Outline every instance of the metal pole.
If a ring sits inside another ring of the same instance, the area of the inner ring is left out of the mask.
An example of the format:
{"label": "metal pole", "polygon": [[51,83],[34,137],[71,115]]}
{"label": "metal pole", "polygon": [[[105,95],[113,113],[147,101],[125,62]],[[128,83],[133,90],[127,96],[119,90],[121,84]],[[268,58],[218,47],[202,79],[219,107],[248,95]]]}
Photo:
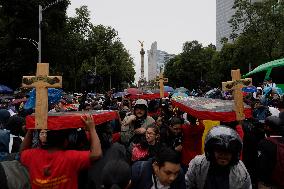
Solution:
{"label": "metal pole", "polygon": [[95,55],[95,74],[96,76],[97,74],[97,61],[96,60],[97,60]]}
{"label": "metal pole", "polygon": [[42,16],[42,7],[43,6],[39,5],[39,34],[38,49],[38,63],[41,63],[41,30]]}
{"label": "metal pole", "polygon": [[111,79],[112,81],[111,76],[111,72],[110,74],[110,79],[109,77],[110,81],[109,79],[110,91],[112,88],[112,83]]}

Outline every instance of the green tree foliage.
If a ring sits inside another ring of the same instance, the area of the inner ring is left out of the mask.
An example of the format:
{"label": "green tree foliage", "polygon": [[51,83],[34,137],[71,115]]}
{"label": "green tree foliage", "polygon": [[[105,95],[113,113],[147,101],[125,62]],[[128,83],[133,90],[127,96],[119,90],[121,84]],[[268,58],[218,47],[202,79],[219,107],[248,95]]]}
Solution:
{"label": "green tree foliage", "polygon": [[94,89],[99,90],[106,90],[110,88],[110,79],[112,87],[120,89],[123,87],[121,83],[130,83],[134,82],[134,77],[135,73],[133,60],[118,37],[118,33],[115,29],[101,25],[93,25],[90,21],[89,12],[86,5],[76,9],[76,16],[73,18],[69,18],[67,22],[66,45],[65,49],[69,49],[72,53],[70,55],[69,63],[64,65],[67,67],[65,68],[68,81],[73,81],[68,83],[72,89],[77,90],[79,85],[82,84],[82,79],[88,70],[95,71],[97,72],[99,81],[95,84],[100,86],[94,86]]}
{"label": "green tree foliage", "polygon": [[[112,87],[121,88],[123,83],[133,83],[135,74],[133,60],[121,42],[115,29],[101,25],[95,25],[90,22],[90,13],[87,7],[83,6],[76,9],[76,16],[67,18],[66,14],[66,10],[70,2],[66,0],[51,7],[43,12],[42,33],[42,62],[50,62],[50,74],[59,74],[63,76],[63,85],[65,90],[77,91],[83,88],[80,86],[85,83],[83,79],[88,70],[98,73],[95,78],[97,86],[91,88],[102,91],[109,89],[109,78],[112,78]],[[20,0],[22,1],[12,0],[6,1],[0,0],[0,30],[0,83],[4,83],[15,88],[20,86],[22,76],[34,74],[38,57],[36,45],[31,42],[31,40],[38,41],[38,8],[39,2],[43,7],[54,1],[52,0]]]}
{"label": "green tree foliage", "polygon": [[169,84],[175,87],[179,87],[183,86],[189,88],[194,88],[198,87],[200,80],[207,80],[208,74],[209,72],[208,67],[210,66],[211,60],[215,52],[215,46],[211,45],[204,47],[197,41],[192,41],[190,42],[185,42],[183,46],[183,52],[174,58],[169,61],[166,65],[165,70],[165,74],[169,79]]}
{"label": "green tree foliage", "polygon": [[276,0],[268,0],[260,2],[252,3],[242,0],[236,0],[234,4],[234,8],[236,9],[236,13],[233,16],[230,22],[232,26],[233,31],[233,35],[237,35],[238,31],[242,33],[240,37],[254,48],[257,48],[258,52],[264,53],[264,59],[269,60],[276,59],[284,56],[284,52],[283,43],[284,31],[284,2]]}
{"label": "green tree foliage", "polygon": [[[1,68],[0,73],[0,82],[15,88],[20,86],[22,75],[30,74],[34,74],[38,57],[37,44],[31,42],[31,40],[38,41],[38,7],[39,3],[44,6],[51,2],[47,0],[38,1],[34,0],[8,0],[10,1],[2,0],[0,2],[1,6],[0,11],[0,64]],[[60,41],[57,37],[66,19],[65,12],[69,3],[68,1],[65,1],[44,12],[43,22],[42,26],[43,30],[43,62],[48,61],[47,57],[53,59],[54,55],[47,49],[49,46],[53,46],[52,41]],[[50,37],[58,39],[49,40]]]}
{"label": "green tree foliage", "polygon": [[233,32],[230,37],[233,41],[232,43],[228,43],[228,39],[224,38],[221,41],[223,45],[221,51],[217,52],[213,46],[204,47],[196,41],[186,42],[183,47],[183,52],[169,62],[166,66],[165,72],[167,77],[169,77],[169,82],[174,86],[183,86],[191,88],[196,88],[198,85],[198,81],[202,79],[212,86],[220,86],[222,81],[232,80],[230,74],[232,69],[241,69],[241,73],[244,74],[249,71],[249,67],[254,68],[268,61],[278,59],[284,57],[284,1],[268,0],[251,4],[246,0],[236,0],[234,4],[236,11],[231,20],[230,21]]}
{"label": "green tree foliage", "polygon": [[227,43],[228,40],[222,39],[223,45],[222,50],[214,55],[212,61],[210,77],[214,85],[220,84],[221,81],[226,81],[231,79],[230,73],[231,69],[241,69],[242,74],[249,72],[249,67],[254,68],[266,62],[283,57],[284,17],[283,1],[279,3],[274,0],[270,0],[254,3],[249,3],[249,1],[241,0],[236,0],[234,4],[236,11],[231,20],[230,21],[233,32],[231,36],[233,43]]}

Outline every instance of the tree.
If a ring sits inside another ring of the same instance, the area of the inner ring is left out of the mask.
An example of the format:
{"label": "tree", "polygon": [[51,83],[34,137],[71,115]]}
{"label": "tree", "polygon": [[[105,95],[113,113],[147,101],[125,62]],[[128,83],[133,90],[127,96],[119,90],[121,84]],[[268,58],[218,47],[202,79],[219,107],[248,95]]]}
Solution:
{"label": "tree", "polygon": [[182,69],[181,66],[181,55],[178,55],[176,56],[168,61],[169,62],[165,65],[165,69],[164,72],[165,76],[169,79],[169,81],[168,85],[172,86],[176,88],[177,87],[182,86],[182,82],[181,84],[182,78],[180,78],[180,73]]}
{"label": "tree", "polygon": [[[0,73],[0,82],[8,85],[14,88],[16,88],[20,86],[22,75],[33,74],[36,67],[38,52],[35,44],[31,43],[31,40],[38,41],[38,1],[20,0],[22,1],[12,0],[7,1],[1,0],[0,3],[2,6],[0,9],[0,64],[1,68]],[[53,41],[60,41],[58,37],[61,31],[62,25],[65,21],[66,10],[69,3],[69,1],[65,1],[44,12],[43,23],[42,27],[43,31],[42,40],[43,38],[43,62],[48,62],[49,58],[53,58],[54,55],[48,51],[49,45],[53,47],[52,41],[48,38],[57,38]],[[39,2],[43,5],[50,3],[48,0],[43,0]]]}
{"label": "tree", "polygon": [[283,41],[284,37],[283,26],[284,25],[283,2],[280,1],[279,3],[275,0],[268,0],[252,4],[248,1],[240,0],[236,0],[233,7],[237,10],[230,21],[233,32],[230,39],[234,39],[233,43],[227,43],[228,39],[223,39],[223,47],[220,52],[216,52],[211,62],[210,73],[210,79],[209,80],[213,86],[220,86],[222,81],[226,81],[230,79],[230,71],[233,69],[241,69],[241,73],[245,74],[249,71],[249,67],[254,68],[266,62],[283,57]]}
{"label": "tree", "polygon": [[[56,74],[63,75],[63,86],[65,90],[73,91],[84,90],[82,79],[89,70],[96,74],[96,81],[91,90],[96,90],[103,91],[109,89],[109,79],[111,76],[112,86],[116,88],[121,88],[123,83],[130,83],[134,81],[135,74],[133,60],[118,37],[118,33],[114,28],[92,24],[90,20],[90,13],[87,7],[83,6],[76,9],[76,16],[67,18],[66,11],[69,1],[63,1],[44,11],[42,27],[42,62],[50,62],[50,74]],[[36,47],[28,40],[20,39],[27,38],[38,42],[38,1],[29,1],[25,0],[19,1],[15,0],[7,1],[0,0],[0,4],[3,6],[0,10],[0,64],[1,68],[0,73],[0,83],[6,84],[15,88],[20,86],[21,79],[22,75],[33,75],[36,68],[38,53]],[[43,0],[39,3],[44,6],[51,2],[48,0]],[[13,73],[13,78],[9,77]]]}
{"label": "tree", "polygon": [[169,61],[166,65],[165,70],[165,74],[169,79],[170,85],[177,87],[183,86],[189,88],[197,88],[201,80],[207,80],[208,74],[208,68],[210,65],[212,57],[215,53],[216,49],[214,45],[210,45],[204,48],[198,41],[192,41],[190,42],[185,42],[183,46],[183,52],[179,55]]}
{"label": "tree", "polygon": [[233,35],[236,35],[236,33],[241,32],[240,36],[244,37],[247,40],[249,40],[249,44],[260,47],[258,50],[265,54],[266,58],[267,59],[271,60],[283,57],[283,47],[284,21],[284,2],[276,0],[268,0],[260,2],[253,3],[249,3],[248,1],[239,0],[235,0],[234,7],[232,7],[236,9],[236,13],[233,16],[230,22],[233,30]]}
{"label": "tree", "polygon": [[110,89],[110,81],[113,88],[121,88],[123,82],[130,83],[134,82],[134,77],[135,73],[133,59],[123,45],[118,37],[118,33],[114,29],[110,27],[106,27],[102,25],[96,25],[98,26],[93,26],[91,31],[88,37],[88,44],[90,52],[92,56],[96,56],[97,61],[96,65],[97,69],[97,73],[102,77],[104,81],[109,81],[103,83],[104,89]]}

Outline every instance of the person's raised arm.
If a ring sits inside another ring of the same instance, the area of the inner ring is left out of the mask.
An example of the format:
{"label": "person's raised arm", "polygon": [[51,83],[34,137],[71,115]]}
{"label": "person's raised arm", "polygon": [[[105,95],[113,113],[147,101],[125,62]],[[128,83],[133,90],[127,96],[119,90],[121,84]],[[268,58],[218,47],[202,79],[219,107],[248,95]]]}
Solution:
{"label": "person's raised arm", "polygon": [[32,144],[33,136],[33,130],[29,129],[28,129],[23,141],[20,148],[20,152],[22,152],[24,150],[31,148]]}
{"label": "person's raised arm", "polygon": [[102,151],[100,141],[98,136],[96,132],[95,126],[96,126],[94,122],[93,117],[92,115],[86,115],[81,117],[84,122],[85,122],[86,126],[90,133],[90,153],[90,158],[91,160],[95,160],[99,159],[102,155]]}

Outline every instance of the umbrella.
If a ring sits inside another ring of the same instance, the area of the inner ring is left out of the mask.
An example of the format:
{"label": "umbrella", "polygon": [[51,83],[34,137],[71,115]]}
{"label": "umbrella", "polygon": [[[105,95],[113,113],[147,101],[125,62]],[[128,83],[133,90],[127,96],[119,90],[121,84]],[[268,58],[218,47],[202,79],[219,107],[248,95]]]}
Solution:
{"label": "umbrella", "polygon": [[212,89],[205,93],[204,97],[209,98],[217,98],[221,99],[222,97],[222,93],[220,89],[216,88],[215,88],[213,89]]}
{"label": "umbrella", "polygon": [[153,91],[149,90],[145,90],[144,89],[143,94],[153,94]]}
{"label": "umbrella", "polygon": [[263,90],[263,94],[266,95],[273,90],[274,90],[274,92],[280,95],[284,94],[283,93],[282,89],[277,87],[275,88],[269,87],[265,87]]}
{"label": "umbrella", "polygon": [[4,85],[0,85],[0,93],[2,94],[13,93],[13,90],[10,88]]}
{"label": "umbrella", "polygon": [[260,65],[250,72],[243,76],[245,78],[259,72],[271,70],[275,67],[283,67],[284,65],[284,58],[283,58],[281,59],[280,59],[268,62],[264,64],[262,64]]}
{"label": "umbrella", "polygon": [[125,96],[125,92],[116,92],[118,93],[114,93],[113,96],[115,98],[121,97]]}
{"label": "umbrella", "polygon": [[248,87],[243,87],[242,90],[243,92],[250,93],[257,92],[257,88],[254,86],[246,86]]}
{"label": "umbrella", "polygon": [[75,98],[73,95],[67,94],[66,93],[62,95],[62,99],[63,99],[68,103],[72,103],[74,98]]}
{"label": "umbrella", "polygon": [[22,98],[20,99],[16,99],[13,101],[12,102],[13,105],[19,104],[23,102],[26,102],[28,100],[26,98]]}
{"label": "umbrella", "polygon": [[172,87],[168,86],[164,86],[164,91],[167,92],[173,92],[174,90]]}
{"label": "umbrella", "polygon": [[175,93],[171,96],[174,97],[187,97],[189,96],[185,93],[179,92]]}
{"label": "umbrella", "polygon": [[153,93],[151,94],[159,94],[160,92],[160,90],[158,89],[154,89],[150,91]]}
{"label": "umbrella", "polygon": [[174,91],[174,93],[179,93],[177,92],[185,93],[189,93],[189,90],[183,87],[178,87],[180,88],[176,88]]}
{"label": "umbrella", "polygon": [[16,98],[13,96],[1,96],[0,99],[11,99],[9,100]]}
{"label": "umbrella", "polygon": [[128,94],[133,95],[141,94],[142,92],[142,91],[136,88],[128,88],[126,91]]}

